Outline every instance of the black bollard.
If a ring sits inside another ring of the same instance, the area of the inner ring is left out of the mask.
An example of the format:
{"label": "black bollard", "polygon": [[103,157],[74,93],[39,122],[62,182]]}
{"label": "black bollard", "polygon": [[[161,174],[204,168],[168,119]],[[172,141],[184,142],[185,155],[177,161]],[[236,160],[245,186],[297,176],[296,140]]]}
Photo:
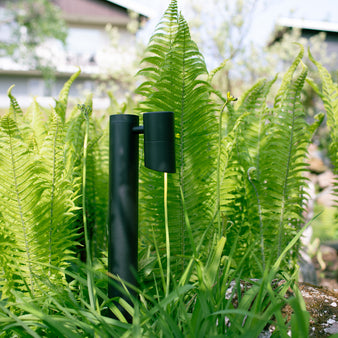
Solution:
{"label": "black bollard", "polygon": [[[109,198],[108,242],[108,271],[132,285],[137,286],[138,244],[138,188],[139,134],[144,133],[145,166],[154,170],[171,173],[175,172],[175,153],[174,114],[170,112],[144,113],[144,127],[139,125],[139,117],[135,115],[121,114],[110,116]],[[116,283],[108,283],[108,297],[125,297],[119,290]],[[129,321],[131,318],[120,308]]]}

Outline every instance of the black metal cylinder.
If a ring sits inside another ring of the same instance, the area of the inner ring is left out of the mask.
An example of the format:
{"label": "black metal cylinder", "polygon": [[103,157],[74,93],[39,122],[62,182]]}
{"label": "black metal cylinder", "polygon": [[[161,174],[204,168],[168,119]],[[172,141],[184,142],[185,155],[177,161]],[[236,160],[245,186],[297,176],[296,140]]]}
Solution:
{"label": "black metal cylinder", "polygon": [[[110,138],[109,173],[109,217],[108,230],[109,234],[108,253],[108,271],[119,276],[124,280],[134,285],[137,285],[136,273],[137,275],[138,241],[138,156],[139,137],[138,133],[133,132],[133,128],[137,127],[139,123],[139,117],[135,115],[120,114],[110,116]],[[122,296],[113,285],[109,282],[108,291],[108,297]]]}
{"label": "black metal cylinder", "polygon": [[143,114],[144,134],[144,149],[145,165],[147,168],[162,172],[175,173],[176,169],[175,160],[175,143],[174,120],[174,112],[150,112]]}

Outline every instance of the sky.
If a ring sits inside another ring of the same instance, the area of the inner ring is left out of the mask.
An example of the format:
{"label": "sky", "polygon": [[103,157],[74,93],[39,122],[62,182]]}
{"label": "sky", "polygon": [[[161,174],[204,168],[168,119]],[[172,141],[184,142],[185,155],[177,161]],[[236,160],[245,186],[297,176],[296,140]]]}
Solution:
{"label": "sky", "polygon": [[[310,20],[327,21],[338,23],[338,0],[259,0],[253,19],[251,29],[247,38],[263,45],[269,37],[273,29],[277,19],[283,17],[287,17]],[[150,21],[145,34],[150,36],[156,24],[159,20],[170,2],[169,0],[138,0],[139,3],[149,8],[157,14]],[[184,11],[184,6],[187,1],[185,0],[178,0],[178,5],[187,21],[189,22],[189,13]],[[204,0],[205,6],[207,6],[207,0]],[[228,0],[229,4],[235,0]]]}

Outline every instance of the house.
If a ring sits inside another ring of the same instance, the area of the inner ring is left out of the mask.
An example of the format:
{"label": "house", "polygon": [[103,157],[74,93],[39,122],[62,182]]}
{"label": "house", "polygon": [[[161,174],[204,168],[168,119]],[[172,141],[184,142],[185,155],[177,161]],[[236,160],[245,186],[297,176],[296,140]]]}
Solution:
{"label": "house", "polygon": [[[137,0],[53,0],[54,4],[60,7],[63,17],[67,24],[68,30],[66,49],[57,41],[50,41],[39,49],[39,53],[45,58],[47,63],[55,64],[56,72],[56,78],[52,86],[48,86],[44,80],[41,72],[26,65],[15,62],[9,58],[0,58],[0,108],[8,107],[8,99],[6,94],[9,87],[14,84],[13,94],[17,97],[20,105],[24,107],[29,105],[34,94],[41,104],[48,104],[53,102],[52,97],[56,97],[66,80],[80,67],[81,75],[71,89],[70,96],[76,97],[82,95],[83,91],[94,91],[96,83],[93,78],[96,74],[105,72],[105,70],[119,72],[125,67],[130,67],[136,54],[136,30],[153,14],[151,10],[137,3]],[[110,35],[114,34],[117,27],[119,36],[115,47],[111,45]],[[132,31],[128,28],[132,22],[137,22],[137,27]],[[131,16],[130,12],[137,14]],[[105,105],[107,99],[103,99]]]}
{"label": "house", "polygon": [[326,52],[327,56],[332,59],[336,59],[336,63],[332,63],[324,64],[329,70],[334,71],[338,70],[337,64],[338,52],[338,23],[334,22],[308,20],[291,18],[280,18],[277,22],[275,32],[272,39],[268,44],[271,45],[278,41],[282,38],[285,33],[291,29],[300,29],[301,37],[309,40],[316,35],[320,33],[325,33],[325,40]]}

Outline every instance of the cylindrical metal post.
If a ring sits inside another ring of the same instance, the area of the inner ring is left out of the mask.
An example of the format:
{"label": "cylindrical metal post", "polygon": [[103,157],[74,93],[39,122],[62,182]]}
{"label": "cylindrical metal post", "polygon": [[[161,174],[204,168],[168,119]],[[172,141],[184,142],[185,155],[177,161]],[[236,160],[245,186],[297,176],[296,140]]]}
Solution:
{"label": "cylindrical metal post", "polygon": [[[135,115],[120,114],[110,116],[110,147],[109,170],[109,217],[108,230],[109,234],[108,253],[108,271],[119,276],[124,280],[136,286],[137,263],[138,251],[138,156],[139,136],[137,132],[133,132],[133,128],[137,127],[139,123],[139,117]],[[108,297],[122,296],[110,282],[108,288]]]}

